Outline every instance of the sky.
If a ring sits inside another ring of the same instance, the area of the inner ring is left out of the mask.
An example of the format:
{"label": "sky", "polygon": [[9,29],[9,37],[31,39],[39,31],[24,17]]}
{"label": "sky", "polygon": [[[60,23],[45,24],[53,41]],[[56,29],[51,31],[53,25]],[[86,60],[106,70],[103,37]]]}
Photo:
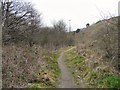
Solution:
{"label": "sky", "polygon": [[81,28],[79,29],[86,27],[86,24],[89,23],[90,25],[98,21],[103,19],[108,18],[111,16],[118,16],[118,3],[120,0],[27,0],[31,2],[32,2],[34,6],[42,15],[43,21],[46,26],[52,26],[53,22],[56,21],[63,19],[66,23],[68,28],[70,25],[72,29],[70,29],[74,31],[79,28]]}

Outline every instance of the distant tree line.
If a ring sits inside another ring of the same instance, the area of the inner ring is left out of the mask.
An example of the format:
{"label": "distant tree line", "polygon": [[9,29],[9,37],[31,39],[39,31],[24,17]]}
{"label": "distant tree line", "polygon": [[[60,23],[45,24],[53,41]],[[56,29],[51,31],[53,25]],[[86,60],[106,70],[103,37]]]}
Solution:
{"label": "distant tree line", "polygon": [[27,2],[23,2],[10,0],[2,0],[1,3],[1,7],[0,7],[2,11],[2,29],[3,41],[3,45],[18,44],[26,44],[32,47],[34,44],[38,44],[45,47],[51,46],[49,47],[57,47],[69,45],[73,45],[74,43],[74,41],[67,31],[66,33],[67,29],[66,24],[63,20],[59,20],[59,21],[54,23],[53,26],[54,27],[43,27],[42,16],[41,14],[40,14],[34,9],[32,4]]}

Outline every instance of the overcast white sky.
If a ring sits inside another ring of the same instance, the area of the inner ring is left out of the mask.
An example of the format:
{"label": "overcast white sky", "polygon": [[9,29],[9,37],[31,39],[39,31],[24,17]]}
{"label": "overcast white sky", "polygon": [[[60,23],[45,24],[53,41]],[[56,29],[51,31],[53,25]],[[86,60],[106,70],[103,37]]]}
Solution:
{"label": "overcast white sky", "polygon": [[[104,15],[105,19],[108,15],[109,17],[111,13],[112,16],[117,16],[118,14],[118,3],[120,0],[28,0],[32,2],[37,10],[42,13],[43,19],[43,20],[47,26],[51,26],[53,21],[55,20],[57,21],[61,19],[65,20],[65,22],[66,22],[68,26],[69,24],[69,20],[72,20],[70,21],[72,29],[72,30],[76,30],[78,28],[84,28],[86,25],[86,23],[90,23],[90,24],[94,23],[103,18]],[[102,17],[101,15],[102,13]]]}

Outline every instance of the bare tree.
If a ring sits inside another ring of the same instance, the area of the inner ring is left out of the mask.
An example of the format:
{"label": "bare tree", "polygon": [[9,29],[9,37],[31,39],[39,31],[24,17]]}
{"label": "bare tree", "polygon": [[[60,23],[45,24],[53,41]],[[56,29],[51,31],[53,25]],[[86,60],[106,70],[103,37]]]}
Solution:
{"label": "bare tree", "polygon": [[[30,34],[34,33],[32,32],[37,29],[37,27],[41,26],[42,25],[41,18],[41,14],[38,14],[38,13],[33,7],[30,3],[10,1],[9,0],[5,0],[1,2],[2,6],[2,14],[3,18],[2,19],[4,23],[3,24],[3,42],[17,42],[25,39],[25,38],[28,40],[29,37],[29,43],[30,41],[31,43],[31,39],[30,38],[33,38],[29,36],[33,36]],[[26,35],[27,32],[27,37]],[[31,47],[31,44],[30,45]]]}
{"label": "bare tree", "polygon": [[60,31],[66,31],[67,30],[66,26],[66,22],[65,24],[64,20],[59,20],[58,22],[54,22],[53,25],[54,29]]}

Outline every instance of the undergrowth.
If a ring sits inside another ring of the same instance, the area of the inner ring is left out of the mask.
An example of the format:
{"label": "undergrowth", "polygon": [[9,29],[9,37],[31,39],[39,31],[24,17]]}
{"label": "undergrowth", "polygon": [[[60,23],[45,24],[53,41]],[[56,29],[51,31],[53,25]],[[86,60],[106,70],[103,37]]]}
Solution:
{"label": "undergrowth", "polygon": [[35,83],[37,82],[33,83],[32,82],[31,88],[53,88],[57,87],[57,86],[59,82],[58,83],[58,78],[60,75],[60,70],[58,66],[57,60],[59,56],[59,53],[57,52],[47,52],[43,54],[43,61],[44,59],[46,63],[47,63],[45,67],[41,68],[41,71],[40,69],[39,74],[37,74],[39,78],[42,78],[44,74],[44,73],[48,73],[47,74],[50,80],[48,81],[42,81],[41,79],[41,82]]}
{"label": "undergrowth", "polygon": [[[75,51],[75,49],[73,49],[65,53],[66,60],[65,62],[68,67],[68,69],[69,67],[74,77],[75,81],[77,85],[81,85],[81,80],[84,85],[84,87],[91,88],[120,88],[120,78],[116,75],[115,74],[110,72],[111,71],[103,70],[97,70],[96,68],[100,66],[98,62],[98,66],[92,67],[93,66],[89,66],[89,62],[86,61],[85,57],[82,56]],[[94,60],[92,63],[94,64]]]}

